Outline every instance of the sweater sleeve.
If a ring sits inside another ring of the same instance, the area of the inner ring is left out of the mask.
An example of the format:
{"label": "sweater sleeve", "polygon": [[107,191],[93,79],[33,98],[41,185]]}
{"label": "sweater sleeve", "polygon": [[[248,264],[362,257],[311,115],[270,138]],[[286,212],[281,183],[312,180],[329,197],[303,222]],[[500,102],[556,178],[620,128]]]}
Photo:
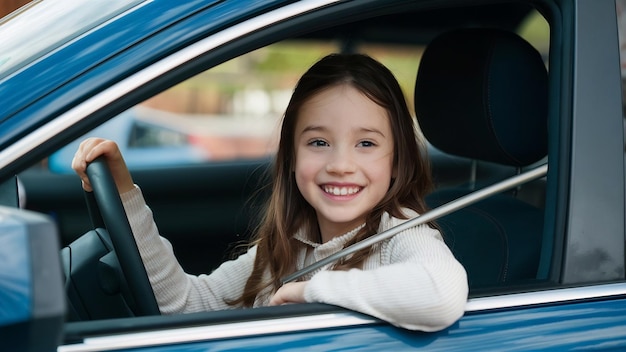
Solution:
{"label": "sweater sleeve", "polygon": [[346,271],[323,271],[317,274],[310,280],[305,289],[305,301],[310,302],[319,302],[337,305],[382,319],[394,325],[413,330],[430,331],[442,330],[457,321],[464,313],[468,292],[466,272],[443,241],[438,231],[422,225],[403,231],[381,245],[382,258],[380,267],[367,270],[353,269]]}
{"label": "sweater sleeve", "polygon": [[237,298],[241,295],[246,282],[252,271],[256,249],[254,247],[238,258],[224,263],[209,275],[201,275],[197,276],[186,274],[175,258],[170,241],[160,236],[151,211],[145,203],[141,190],[136,185],[135,189],[120,195],[143,262],[161,312],[165,314],[186,313],[233,308],[225,302]]}

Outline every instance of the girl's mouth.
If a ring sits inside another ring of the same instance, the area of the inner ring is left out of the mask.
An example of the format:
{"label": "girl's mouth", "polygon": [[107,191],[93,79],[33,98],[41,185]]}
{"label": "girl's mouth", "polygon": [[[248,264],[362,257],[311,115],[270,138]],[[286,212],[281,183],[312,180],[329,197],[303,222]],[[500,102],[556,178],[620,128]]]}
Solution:
{"label": "girl's mouth", "polygon": [[333,195],[338,196],[352,195],[358,193],[362,188],[363,187],[355,186],[341,186],[323,185],[322,188],[325,193]]}

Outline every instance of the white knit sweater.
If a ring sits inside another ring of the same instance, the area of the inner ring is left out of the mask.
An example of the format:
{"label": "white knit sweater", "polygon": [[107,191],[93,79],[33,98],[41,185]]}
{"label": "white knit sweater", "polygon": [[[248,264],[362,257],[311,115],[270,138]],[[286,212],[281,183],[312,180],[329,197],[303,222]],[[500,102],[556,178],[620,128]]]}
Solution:
{"label": "white knit sweater", "polygon": [[[323,268],[307,277],[309,281],[305,290],[306,302],[318,302],[336,305],[377,317],[397,326],[413,330],[436,331],[448,327],[463,315],[468,292],[466,272],[444,243],[439,232],[425,225],[421,225],[406,230],[376,245],[372,254],[365,262],[362,269],[353,269],[346,271],[333,271]],[[160,310],[165,314],[206,311],[234,308],[224,302],[239,298],[252,271],[257,247],[251,248],[237,259],[225,262],[210,274],[197,276],[186,274],[176,260],[169,242],[160,236],[151,212],[145,203],[140,188],[122,194],[122,200]],[[295,238],[306,244],[307,249],[298,253],[297,270],[338,251],[356,234],[356,229],[323,244],[309,242],[302,233],[295,234]],[[384,214],[379,230],[383,231],[406,221]],[[259,293],[254,306],[268,305],[272,292]],[[407,216],[416,216],[414,212],[407,210]]]}

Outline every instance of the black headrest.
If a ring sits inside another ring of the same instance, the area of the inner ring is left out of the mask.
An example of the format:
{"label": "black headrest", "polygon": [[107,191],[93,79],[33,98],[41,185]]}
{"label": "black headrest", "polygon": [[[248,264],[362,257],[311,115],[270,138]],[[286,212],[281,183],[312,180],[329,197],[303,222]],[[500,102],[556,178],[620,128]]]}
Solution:
{"label": "black headrest", "polygon": [[515,166],[526,166],[543,158],[547,153],[547,123],[548,81],[547,72],[540,54],[527,42],[515,34],[498,29],[463,29],[444,34],[433,40],[426,49],[421,60],[415,87],[415,105],[417,118],[422,131],[429,142],[444,152],[460,156]]}

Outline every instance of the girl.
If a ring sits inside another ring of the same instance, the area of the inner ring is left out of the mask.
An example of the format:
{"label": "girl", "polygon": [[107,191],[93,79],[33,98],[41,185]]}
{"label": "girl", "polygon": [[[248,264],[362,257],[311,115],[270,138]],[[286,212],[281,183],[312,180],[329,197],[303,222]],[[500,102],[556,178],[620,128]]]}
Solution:
{"label": "girl", "polygon": [[367,56],[332,54],[318,61],[300,78],[284,115],[279,146],[273,168],[273,191],[263,220],[248,251],[234,260],[226,262],[209,275],[186,275],[177,262],[168,241],[160,237],[154,221],[138,186],[134,184],[115,142],[94,138],[84,140],[76,153],[72,166],[81,178],[85,191],[93,190],[85,173],[86,165],[100,155],[105,157],[114,177],[161,312],[165,314],[306,302],[319,302],[337,305],[378,317],[395,325],[414,330],[435,331],[448,327],[463,315],[468,289],[465,270],[456,260],[433,224],[413,227],[335,264],[303,277],[299,281],[281,285],[282,278],[349,245],[399,224],[427,210],[423,197],[432,187],[429,167],[400,87],[390,71],[381,64]]}

